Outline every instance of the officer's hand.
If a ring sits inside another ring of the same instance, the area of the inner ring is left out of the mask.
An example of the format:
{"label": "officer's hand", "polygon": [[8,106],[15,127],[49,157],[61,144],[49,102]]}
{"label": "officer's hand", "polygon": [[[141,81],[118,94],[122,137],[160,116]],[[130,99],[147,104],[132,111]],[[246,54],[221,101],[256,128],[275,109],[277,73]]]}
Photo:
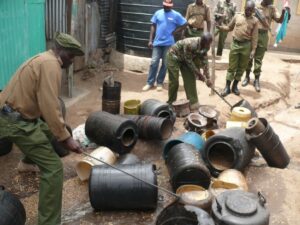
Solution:
{"label": "officer's hand", "polygon": [[153,47],[153,42],[151,41],[148,42],[148,46],[151,50]]}
{"label": "officer's hand", "polygon": [[204,82],[205,80],[204,76],[199,72],[197,75],[197,76],[199,80]]}
{"label": "officer's hand", "polygon": [[288,13],[288,22],[291,18],[290,8],[289,7],[285,7],[284,10],[285,11],[289,12]]}
{"label": "officer's hand", "polygon": [[208,88],[209,86],[209,88],[212,87],[212,83],[210,79],[207,79],[205,82]]}
{"label": "officer's hand", "polygon": [[63,146],[69,150],[79,154],[82,153],[82,149],[79,143],[76,141],[71,137],[67,138],[66,140],[62,141]]}
{"label": "officer's hand", "polygon": [[253,59],[255,54],[255,50],[252,50],[250,54],[250,59]]}

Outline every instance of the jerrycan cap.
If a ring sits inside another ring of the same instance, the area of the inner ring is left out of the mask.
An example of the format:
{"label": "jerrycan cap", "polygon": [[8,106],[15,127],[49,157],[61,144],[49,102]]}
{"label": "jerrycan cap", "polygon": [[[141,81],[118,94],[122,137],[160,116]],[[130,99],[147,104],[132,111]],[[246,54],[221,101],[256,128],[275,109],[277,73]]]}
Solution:
{"label": "jerrycan cap", "polygon": [[249,216],[255,214],[257,210],[257,202],[253,199],[249,197],[244,194],[240,193],[232,193],[226,197],[226,208],[232,212],[241,216]]}

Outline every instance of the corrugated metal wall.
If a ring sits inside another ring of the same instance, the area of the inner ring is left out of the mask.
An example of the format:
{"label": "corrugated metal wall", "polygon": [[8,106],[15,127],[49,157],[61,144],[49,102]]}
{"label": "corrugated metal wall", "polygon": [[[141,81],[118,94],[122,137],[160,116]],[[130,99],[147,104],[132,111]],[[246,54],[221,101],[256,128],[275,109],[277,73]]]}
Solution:
{"label": "corrugated metal wall", "polygon": [[66,0],[46,0],[46,36],[47,40],[50,40],[54,38],[55,32],[58,32],[56,31],[67,33],[67,13]]}
{"label": "corrugated metal wall", "polygon": [[44,9],[44,0],[20,0],[8,1],[0,0],[0,88],[2,90],[16,70],[25,60],[34,55],[45,50],[45,42]]}

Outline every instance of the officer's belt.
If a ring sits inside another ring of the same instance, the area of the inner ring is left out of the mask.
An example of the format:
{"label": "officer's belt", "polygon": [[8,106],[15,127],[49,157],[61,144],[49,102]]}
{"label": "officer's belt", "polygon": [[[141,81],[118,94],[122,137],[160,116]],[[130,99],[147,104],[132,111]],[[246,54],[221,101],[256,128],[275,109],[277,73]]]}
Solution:
{"label": "officer's belt", "polygon": [[268,30],[260,29],[257,31],[261,34],[266,33],[268,33]]}
{"label": "officer's belt", "polygon": [[248,43],[251,41],[249,40],[245,40],[247,39],[243,40],[239,40],[235,38],[233,38],[233,41],[237,43],[242,44]]}
{"label": "officer's belt", "polygon": [[22,114],[11,108],[9,105],[5,104],[2,108],[3,109],[0,109],[1,114],[8,117],[9,118],[14,121],[20,121],[31,122],[35,122],[38,120],[36,119],[27,119],[22,116]]}
{"label": "officer's belt", "polygon": [[203,31],[205,29],[201,28],[198,28],[192,27],[190,24],[188,27],[193,30],[198,31]]}

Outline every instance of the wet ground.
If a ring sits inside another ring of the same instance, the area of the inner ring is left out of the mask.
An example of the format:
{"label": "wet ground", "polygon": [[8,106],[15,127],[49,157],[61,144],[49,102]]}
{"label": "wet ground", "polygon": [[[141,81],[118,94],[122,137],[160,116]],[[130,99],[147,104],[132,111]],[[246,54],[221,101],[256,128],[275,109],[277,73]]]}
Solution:
{"label": "wet ground", "polygon": [[[300,212],[300,194],[298,190],[300,183],[300,155],[298,150],[300,133],[299,127],[300,109],[296,110],[293,106],[300,100],[300,70],[299,57],[269,53],[265,58],[264,71],[262,78],[262,93],[256,93],[252,85],[241,89],[241,97],[231,95],[226,98],[231,104],[238,102],[242,97],[248,100],[257,110],[259,116],[267,118],[275,131],[280,137],[291,157],[291,162],[288,168],[284,170],[269,168],[261,157],[253,161],[250,166],[246,169],[245,173],[251,191],[255,192],[259,190],[265,194],[267,199],[267,206],[271,212],[271,225],[287,224],[294,225],[298,223],[297,218]],[[132,211],[94,212],[89,202],[88,189],[88,183],[80,181],[76,174],[74,166],[83,156],[72,154],[63,158],[65,175],[64,176],[63,209],[63,225],[90,225],[94,224],[115,225],[128,225],[135,224],[140,225],[153,224],[160,211],[175,199],[160,191],[159,195],[164,196],[164,201],[159,201],[156,211]],[[4,185],[7,189],[20,197],[27,210],[27,225],[36,224],[38,193],[38,173],[24,174],[17,173],[16,167],[21,156],[19,150],[15,148],[11,153],[0,158],[0,168],[1,172],[0,184]],[[84,80],[81,79],[83,73],[75,74],[75,85],[78,90],[87,93],[82,97],[75,100],[67,100],[68,109],[67,122],[74,128],[83,123],[91,112],[101,109],[102,82],[105,75],[109,74],[111,66],[107,65],[99,70],[93,70],[84,74]],[[167,101],[167,88],[162,92],[158,92],[154,89],[148,92],[140,92],[146,81],[146,74],[114,71],[115,79],[122,82],[122,106],[126,100],[133,99],[145,100],[149,98],[154,98]],[[171,190],[168,173],[161,155],[163,142],[139,140],[132,151],[136,155],[145,162],[155,164],[161,171],[158,177],[158,184]],[[209,95],[210,91],[204,84],[197,82],[200,103],[204,105],[212,105],[219,113],[218,125],[223,128],[226,121],[229,117],[230,109],[217,95]],[[179,118],[176,122],[172,137],[176,137],[184,132],[183,118]],[[223,88],[226,71],[217,71],[216,87],[219,91]],[[178,99],[184,98],[184,90],[181,84]],[[81,93],[77,93],[79,97]]]}

